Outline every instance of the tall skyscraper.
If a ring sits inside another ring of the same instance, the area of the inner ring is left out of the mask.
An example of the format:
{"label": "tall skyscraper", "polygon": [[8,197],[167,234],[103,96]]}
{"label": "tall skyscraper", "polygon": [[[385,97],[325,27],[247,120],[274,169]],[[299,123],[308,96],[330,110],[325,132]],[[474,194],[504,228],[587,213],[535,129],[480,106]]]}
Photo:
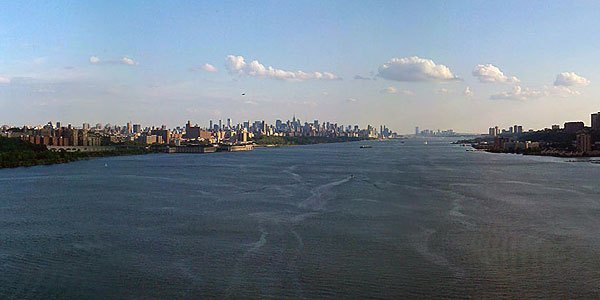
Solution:
{"label": "tall skyscraper", "polygon": [[599,112],[591,115],[591,126],[593,130],[600,130],[600,112]]}
{"label": "tall skyscraper", "polygon": [[209,130],[212,130],[213,128],[213,122],[211,119],[209,122]]}
{"label": "tall skyscraper", "polygon": [[420,131],[418,126],[416,126],[415,129],[415,135],[419,135]]}
{"label": "tall skyscraper", "polygon": [[227,118],[227,128],[230,129],[231,127],[231,119],[229,118]]}
{"label": "tall skyscraper", "polygon": [[219,120],[218,129],[221,130],[222,128],[222,120]]}

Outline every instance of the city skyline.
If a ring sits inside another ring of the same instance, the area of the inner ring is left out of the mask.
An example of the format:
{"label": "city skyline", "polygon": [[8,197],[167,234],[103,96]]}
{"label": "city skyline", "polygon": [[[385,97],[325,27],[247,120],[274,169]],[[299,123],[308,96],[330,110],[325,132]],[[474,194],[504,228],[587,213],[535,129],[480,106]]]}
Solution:
{"label": "city skyline", "polygon": [[281,116],[295,115],[303,120],[325,119],[344,124],[386,124],[395,131],[406,134],[413,132],[415,126],[436,129],[452,128],[458,132],[484,133],[491,123],[506,128],[517,122],[528,129],[549,127],[559,120],[589,122],[589,112],[600,110],[597,101],[600,91],[595,84],[600,76],[594,65],[599,42],[592,38],[600,29],[595,13],[600,4],[589,2],[544,4],[510,1],[505,3],[441,2],[417,3],[378,2],[370,5],[360,2],[294,3],[260,2],[202,3],[105,3],[101,2],[71,3],[58,1],[51,3],[22,2],[6,3],[0,17],[0,123],[12,125],[37,123],[41,120],[63,120],[75,124],[107,121],[122,125],[131,120],[144,124],[176,126],[183,120],[263,120],[272,123]]}

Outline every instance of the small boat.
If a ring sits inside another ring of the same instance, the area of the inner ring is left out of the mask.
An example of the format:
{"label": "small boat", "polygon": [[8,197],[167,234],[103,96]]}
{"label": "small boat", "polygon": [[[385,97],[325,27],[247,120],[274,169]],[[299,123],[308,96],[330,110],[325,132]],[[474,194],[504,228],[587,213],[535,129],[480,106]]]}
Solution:
{"label": "small boat", "polygon": [[360,148],[372,148],[372,146],[370,145],[361,145]]}
{"label": "small boat", "polygon": [[428,145],[428,141],[426,141],[425,140],[424,145]]}

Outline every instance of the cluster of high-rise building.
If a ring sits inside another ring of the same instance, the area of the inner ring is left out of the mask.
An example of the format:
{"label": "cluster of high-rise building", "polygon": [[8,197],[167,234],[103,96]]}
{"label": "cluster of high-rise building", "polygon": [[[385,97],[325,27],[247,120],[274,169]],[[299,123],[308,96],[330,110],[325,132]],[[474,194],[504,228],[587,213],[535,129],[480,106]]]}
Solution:
{"label": "cluster of high-rise building", "polygon": [[451,137],[459,135],[452,129],[444,130],[436,129],[438,130],[432,130],[428,129],[420,130],[420,128],[419,127],[415,127],[415,136],[430,137]]}
{"label": "cluster of high-rise building", "polygon": [[294,137],[299,136],[386,138],[394,138],[399,136],[384,125],[380,126],[379,131],[374,127],[369,125],[363,130],[357,125],[340,125],[330,122],[320,122],[316,119],[312,122],[302,122],[294,116],[291,120],[283,121],[277,119],[273,125],[262,120],[253,122],[245,121],[234,125],[230,119],[214,121],[210,120],[205,128],[189,121],[183,126],[169,129],[164,125],[157,127],[143,127],[139,124],[134,124],[130,122],[123,126],[107,124],[106,125],[98,124],[92,126],[88,123],[83,123],[81,128],[76,128],[71,125],[61,126],[60,122],[54,123],[50,122],[43,126],[25,126],[20,128],[3,125],[1,133],[3,136],[19,138],[37,144],[52,146],[95,146],[117,144],[133,144],[150,145],[154,144],[179,145],[188,143],[233,144],[241,144],[248,143],[260,136],[281,136]]}
{"label": "cluster of high-rise building", "polygon": [[488,128],[488,135],[495,137],[500,135],[511,134],[511,135],[516,134],[518,135],[523,133],[523,127],[520,125],[515,125],[506,129],[501,129],[497,126]]}
{"label": "cluster of high-rise building", "polygon": [[[494,138],[494,142],[491,147],[496,150],[512,151],[532,149],[553,148],[548,151],[566,151],[572,147],[576,152],[590,154],[600,151],[600,141],[597,136],[600,136],[600,112],[591,114],[591,127],[586,127],[584,121],[573,121],[565,122],[562,128],[557,124],[539,131],[547,136],[553,135],[552,141],[548,141],[534,142],[523,140],[519,137],[523,133],[522,126],[516,125],[507,129],[499,129],[498,126],[488,128],[488,135]],[[562,141],[562,145],[555,140],[559,140],[553,132],[572,138],[573,140],[568,140],[566,144]],[[530,128],[529,133],[535,133]]]}
{"label": "cluster of high-rise building", "polygon": [[15,137],[36,144],[41,144],[51,146],[100,146],[103,142],[103,136],[89,130],[83,129],[77,129],[70,125],[66,126],[61,126],[60,122],[55,123],[49,122],[47,125],[33,127],[11,128],[5,125],[2,130],[2,135],[9,137]]}

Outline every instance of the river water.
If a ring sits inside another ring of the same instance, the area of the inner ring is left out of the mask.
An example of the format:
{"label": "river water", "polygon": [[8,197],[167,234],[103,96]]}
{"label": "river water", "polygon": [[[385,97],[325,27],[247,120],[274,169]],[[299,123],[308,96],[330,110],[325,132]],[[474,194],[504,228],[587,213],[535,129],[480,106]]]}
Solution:
{"label": "river water", "polygon": [[[31,299],[63,298],[67,299],[146,298],[180,299],[197,298],[421,298],[428,297],[467,298],[600,298],[600,165],[568,162],[563,159],[464,151],[467,148],[440,139],[424,144],[423,140],[347,143],[263,149],[243,153],[187,154],[165,154],[103,158],[60,165],[0,170],[0,298]],[[362,144],[371,144],[373,148],[361,149]]]}

